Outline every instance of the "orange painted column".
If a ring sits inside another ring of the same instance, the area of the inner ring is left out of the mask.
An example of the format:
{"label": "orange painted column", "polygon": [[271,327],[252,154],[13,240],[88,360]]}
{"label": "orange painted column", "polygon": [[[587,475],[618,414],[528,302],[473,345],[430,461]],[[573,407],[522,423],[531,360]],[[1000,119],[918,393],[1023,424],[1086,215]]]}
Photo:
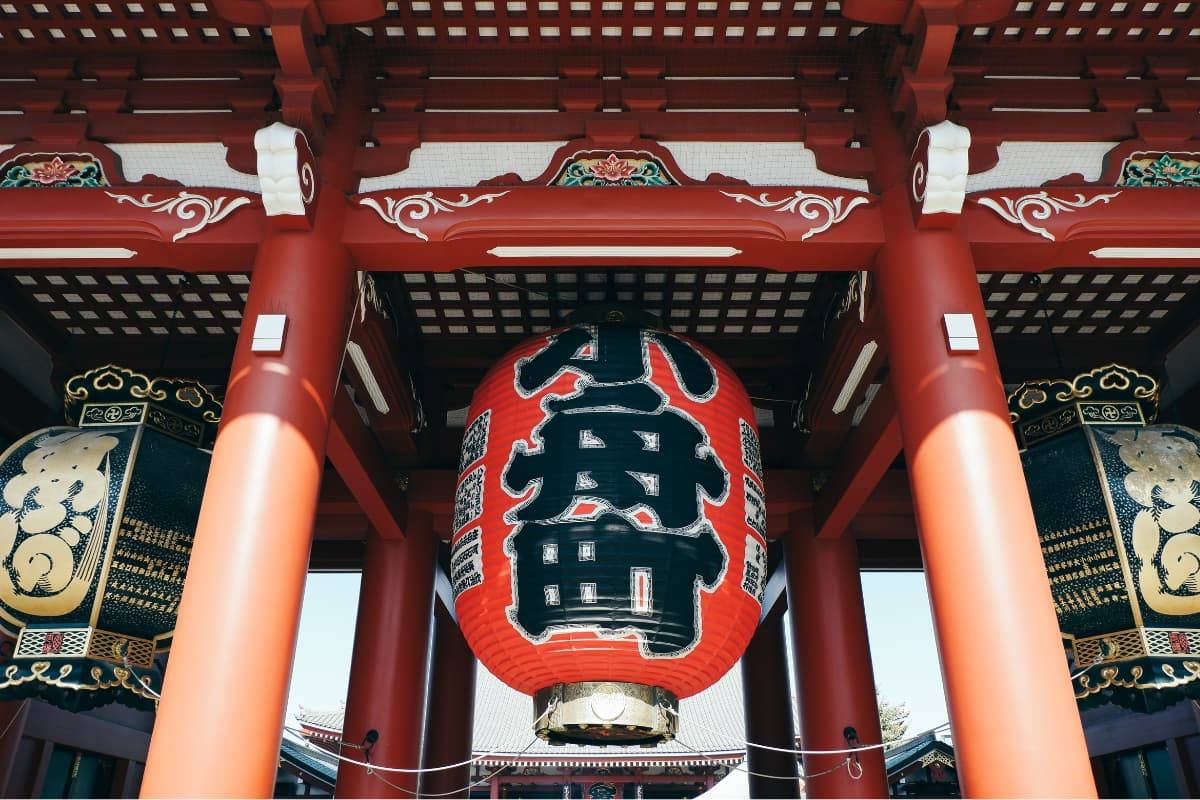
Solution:
{"label": "orange painted column", "polygon": [[[882,741],[863,602],[856,544],[852,538],[818,539],[814,536],[811,521],[797,513],[784,545],[788,580],[788,606],[792,625],[801,745],[804,750],[834,750],[847,748],[846,727],[854,728],[859,745],[878,744]],[[804,755],[805,790],[807,798],[887,798],[888,790],[881,748],[858,752],[851,765],[844,765],[846,754]]]}
{"label": "orange painted column", "polygon": [[[911,222],[906,185],[886,189],[883,200],[888,242],[876,260],[875,285],[884,313],[891,371],[949,703],[960,779],[968,796],[1048,797],[1096,796],[1078,710],[1071,690],[1059,630],[1016,443],[1009,422],[1003,385],[969,248],[963,236],[955,230],[916,231]],[[971,313],[979,334],[979,352],[950,354],[942,321],[945,313]]]}
{"label": "orange painted column", "polygon": [[[457,624],[442,604],[435,599],[432,666],[425,724],[425,749],[422,755],[422,765],[425,769],[466,761],[472,757],[476,661]],[[464,789],[470,781],[470,765],[426,773],[420,778],[421,796],[466,796]]]}
{"label": "orange painted column", "polygon": [[[1096,797],[1078,709],[1073,695],[1026,484],[1009,420],[1002,379],[969,245],[959,229],[917,229],[913,222],[906,169],[907,157],[879,82],[865,81],[862,93],[879,174],[886,244],[877,256],[872,281],[884,315],[891,381],[894,388],[952,723],[959,777],[967,797]],[[949,352],[943,319],[946,313],[971,314],[979,335],[977,352]]]}
{"label": "orange painted column", "polygon": [[[784,749],[795,749],[795,738],[784,628],[784,603],[779,602],[760,624],[741,659],[746,737],[751,742]],[[797,757],[793,754],[749,746],[746,763],[750,796],[756,798],[800,798],[800,789]]]}
{"label": "orange painted column", "polygon": [[[418,769],[420,761],[434,578],[438,540],[432,529],[430,515],[420,512],[409,512],[404,540],[385,539],[372,532],[367,541],[343,733],[345,742],[362,743],[372,729],[379,735],[371,749],[369,761],[380,766]],[[418,786],[417,773],[383,772],[371,775],[364,767],[342,762],[334,795],[341,798],[384,797],[412,797]],[[362,749],[343,747],[344,756],[364,761]]]}
{"label": "orange painted column", "polygon": [[[352,165],[366,105],[367,62],[362,52],[348,60],[337,114],[326,137],[318,171],[320,178],[312,229],[268,228],[257,252],[196,532],[171,652],[141,788],[142,797],[271,797],[278,763],[278,753],[331,413],[356,292],[355,272],[342,239],[343,223],[354,176]],[[281,352],[251,352],[254,328],[260,314],[287,315]]]}
{"label": "orange painted column", "polygon": [[[353,299],[354,275],[347,252],[337,241],[341,221],[326,217],[327,229],[271,234],[260,245],[225,399],[222,425],[216,441],[142,788],[143,797],[195,796],[269,797],[272,793],[316,505],[324,465],[327,429]],[[250,350],[255,318],[263,313],[288,315],[283,352],[263,355]]]}

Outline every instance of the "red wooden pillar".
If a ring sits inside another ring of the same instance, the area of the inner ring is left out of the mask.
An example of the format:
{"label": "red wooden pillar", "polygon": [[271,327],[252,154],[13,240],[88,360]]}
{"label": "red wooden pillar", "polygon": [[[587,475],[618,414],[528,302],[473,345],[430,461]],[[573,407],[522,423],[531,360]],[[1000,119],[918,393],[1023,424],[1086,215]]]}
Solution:
{"label": "red wooden pillar", "polygon": [[[284,715],[331,413],[354,299],[355,273],[341,238],[365,98],[366,60],[360,57],[347,67],[338,115],[326,139],[312,229],[269,229],[259,247],[225,396],[222,424],[215,443],[165,680],[141,789],[143,797],[270,797],[273,791]],[[287,323],[281,352],[251,352],[255,322],[260,314],[286,314]]]}
{"label": "red wooden pillar", "polygon": [[[802,750],[833,750],[847,748],[845,728],[854,727],[860,745],[878,744],[882,741],[860,580],[856,543],[849,535],[836,539],[816,539],[808,519],[797,514],[785,542],[788,583],[788,605],[792,626]],[[846,754],[804,755],[805,791],[808,798],[888,797],[888,789],[881,748],[859,752],[853,770],[840,766],[847,758]]]}
{"label": "red wooden pillar", "polygon": [[[316,507],[325,458],[326,436],[351,308],[354,272],[340,238],[342,214],[337,209],[318,218],[314,231],[270,233],[260,245],[225,399],[222,425],[215,444],[172,649],[142,785],[142,796],[271,796]],[[250,352],[257,315],[283,313],[288,319],[283,352],[268,354]]]}
{"label": "red wooden pillar", "polygon": [[[960,775],[965,793],[972,796],[1095,796],[1078,709],[1071,691],[1057,621],[1015,440],[1009,422],[1003,385],[969,248],[961,234],[953,230],[917,231],[912,225],[905,185],[884,192],[888,242],[876,261],[876,289],[884,311],[891,369],[951,715]],[[950,354],[942,325],[945,313],[971,313],[979,334],[979,352]]]}
{"label": "red wooden pillar", "polygon": [[[965,796],[1052,797],[1096,796],[1079,715],[1073,695],[1028,493],[1009,419],[1001,376],[968,241],[956,227],[919,229],[914,225],[907,171],[908,154],[893,121],[881,79],[867,72],[861,85],[876,160],[886,241],[875,262],[874,286],[883,309],[890,367],[950,709],[959,773]],[[942,319],[946,313],[971,314],[978,333],[978,352],[950,352]]]}
{"label": "red wooden pillar", "polygon": [[[750,742],[788,749],[795,749],[795,740],[783,623],[784,613],[783,603],[778,603],[760,624],[741,660],[746,737]],[[799,776],[796,755],[748,746],[747,763],[750,796],[756,798],[799,798]],[[763,774],[781,778],[763,778]]]}
{"label": "red wooden pillar", "polygon": [[[410,511],[404,540],[387,540],[371,532],[367,543],[343,733],[345,742],[361,743],[371,729],[379,733],[369,760],[382,766],[417,769],[420,759],[434,573],[438,541],[428,514]],[[411,797],[418,785],[416,773],[382,772],[383,781],[363,767],[343,762],[339,768],[335,796],[343,798],[380,797]],[[363,761],[363,750],[342,748],[346,756]]]}
{"label": "red wooden pillar", "polygon": [[[427,768],[462,762],[472,757],[476,661],[455,621],[441,603],[435,599],[432,668],[425,724],[425,749],[422,756],[422,767]],[[421,796],[449,795],[466,787],[470,780],[470,764],[458,768],[425,773],[420,780]]]}

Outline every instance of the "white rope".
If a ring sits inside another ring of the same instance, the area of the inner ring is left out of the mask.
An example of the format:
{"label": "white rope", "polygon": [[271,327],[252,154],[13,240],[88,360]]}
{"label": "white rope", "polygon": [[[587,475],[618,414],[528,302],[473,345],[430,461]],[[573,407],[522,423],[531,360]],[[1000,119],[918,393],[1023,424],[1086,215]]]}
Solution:
{"label": "white rope", "polygon": [[1090,665],[1071,675],[1069,679],[1073,681],[1082,676],[1089,671],[1103,662],[1103,655],[1098,655],[1094,661]]}
{"label": "white rope", "polygon": [[127,657],[128,643],[123,653],[121,653],[123,664],[130,674],[143,688],[148,693],[157,700],[161,700],[163,696],[151,687],[151,679],[148,678],[144,679],[136,673],[129,663]]}
{"label": "white rope", "polygon": [[[284,730],[296,736],[301,737],[305,746],[336,758],[340,761],[377,771],[408,774],[418,774],[442,771],[453,769],[474,764],[479,761],[498,755],[505,755],[501,752],[491,752],[468,759],[457,763],[425,768],[410,768],[390,767],[374,764],[369,761],[353,759],[334,752],[309,741],[304,736],[303,731],[289,726],[284,726]],[[516,754],[524,753],[528,747]]]}
{"label": "white rope", "polygon": [[[376,771],[409,774],[418,774],[448,770],[470,765],[495,756],[506,756],[513,757],[521,755],[527,751],[537,742],[536,738],[526,747],[514,754],[503,751],[494,751],[482,754],[457,763],[433,767],[419,768],[410,768],[388,767],[374,764],[367,760],[361,761],[347,757],[329,750],[309,741],[302,730],[284,725],[284,730],[300,738],[304,746],[318,750],[343,762],[352,764]],[[531,724],[535,727],[550,712],[549,708],[541,715]],[[361,746],[340,740],[339,744],[344,744],[354,747]]]}
{"label": "white rope", "polygon": [[[848,757],[843,761],[833,768],[809,775],[776,775],[756,772],[751,770],[739,763],[730,766],[731,771],[739,771],[752,776],[778,780],[797,780],[801,777],[809,778],[824,775],[847,767],[852,758]],[[690,746],[676,738],[675,741],[682,747],[697,755],[702,762],[713,764],[724,765],[717,759],[706,757],[703,752]]]}
{"label": "white rope", "polygon": [[[463,796],[471,789],[486,782],[490,782],[492,778],[509,768],[510,765],[504,765],[482,778],[452,791],[435,793],[426,791],[422,791],[418,794],[423,797],[440,797]],[[397,790],[416,797],[418,793],[389,781],[379,774],[369,769],[368,772],[387,785]],[[537,742],[536,738],[515,755],[520,755],[529,750]]]}
{"label": "white rope", "polygon": [[[837,755],[850,754],[895,746],[923,738],[929,734],[937,732],[944,728],[949,727],[949,721],[924,732],[904,739],[884,743],[837,749],[801,749],[785,748],[761,744],[747,740],[743,740],[743,745],[760,749],[799,755]],[[727,733],[706,726],[692,719],[686,722],[710,733],[724,735]],[[675,715],[682,723],[683,719],[675,709],[667,707],[666,710]]]}

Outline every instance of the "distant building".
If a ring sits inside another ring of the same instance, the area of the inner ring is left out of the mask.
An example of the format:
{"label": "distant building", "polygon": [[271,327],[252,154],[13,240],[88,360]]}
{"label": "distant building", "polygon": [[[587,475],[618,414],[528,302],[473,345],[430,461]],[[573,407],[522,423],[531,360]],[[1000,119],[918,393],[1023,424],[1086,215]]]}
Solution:
{"label": "distant building", "polygon": [[[569,789],[572,798],[685,798],[698,796],[714,786],[745,760],[741,671],[734,669],[711,688],[682,703],[679,739],[652,748],[551,745],[534,737],[530,728],[530,699],[506,686],[484,669],[479,670],[475,691],[474,756],[480,759],[472,766],[470,797],[565,798]],[[281,752],[277,796],[328,796],[336,779],[336,761],[293,736],[285,736]],[[305,739],[321,748],[334,748],[340,738],[344,711],[302,709],[297,717]],[[356,751],[349,749],[346,756],[360,758]]]}

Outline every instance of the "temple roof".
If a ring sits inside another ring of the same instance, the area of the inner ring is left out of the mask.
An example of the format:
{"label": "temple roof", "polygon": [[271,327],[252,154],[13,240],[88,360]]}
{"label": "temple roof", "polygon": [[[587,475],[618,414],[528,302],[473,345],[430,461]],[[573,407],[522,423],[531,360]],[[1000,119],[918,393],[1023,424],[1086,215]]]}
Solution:
{"label": "temple roof", "polygon": [[885,768],[889,776],[906,768],[915,761],[921,758],[931,751],[938,750],[953,759],[954,748],[947,743],[940,741],[935,733],[931,732],[923,736],[917,737],[898,746],[885,750]]}
{"label": "temple roof", "polygon": [[[535,738],[532,733],[533,706],[529,697],[505,685],[480,665],[476,682],[473,746],[475,755],[490,754],[480,762],[485,765],[528,765],[617,766],[630,763],[642,766],[681,765],[707,763],[736,764],[744,758],[744,721],[742,711],[742,685],[740,669],[732,669],[712,687],[693,697],[681,701],[679,735],[676,740],[652,748],[607,746],[553,745]],[[322,711],[301,707],[296,716],[304,728],[341,731],[345,710]]]}
{"label": "temple roof", "polygon": [[330,791],[336,782],[337,770],[337,761],[333,756],[324,754],[318,749],[289,738],[286,734],[280,744],[280,766],[294,770],[307,778],[313,778],[319,783],[324,783]]}

